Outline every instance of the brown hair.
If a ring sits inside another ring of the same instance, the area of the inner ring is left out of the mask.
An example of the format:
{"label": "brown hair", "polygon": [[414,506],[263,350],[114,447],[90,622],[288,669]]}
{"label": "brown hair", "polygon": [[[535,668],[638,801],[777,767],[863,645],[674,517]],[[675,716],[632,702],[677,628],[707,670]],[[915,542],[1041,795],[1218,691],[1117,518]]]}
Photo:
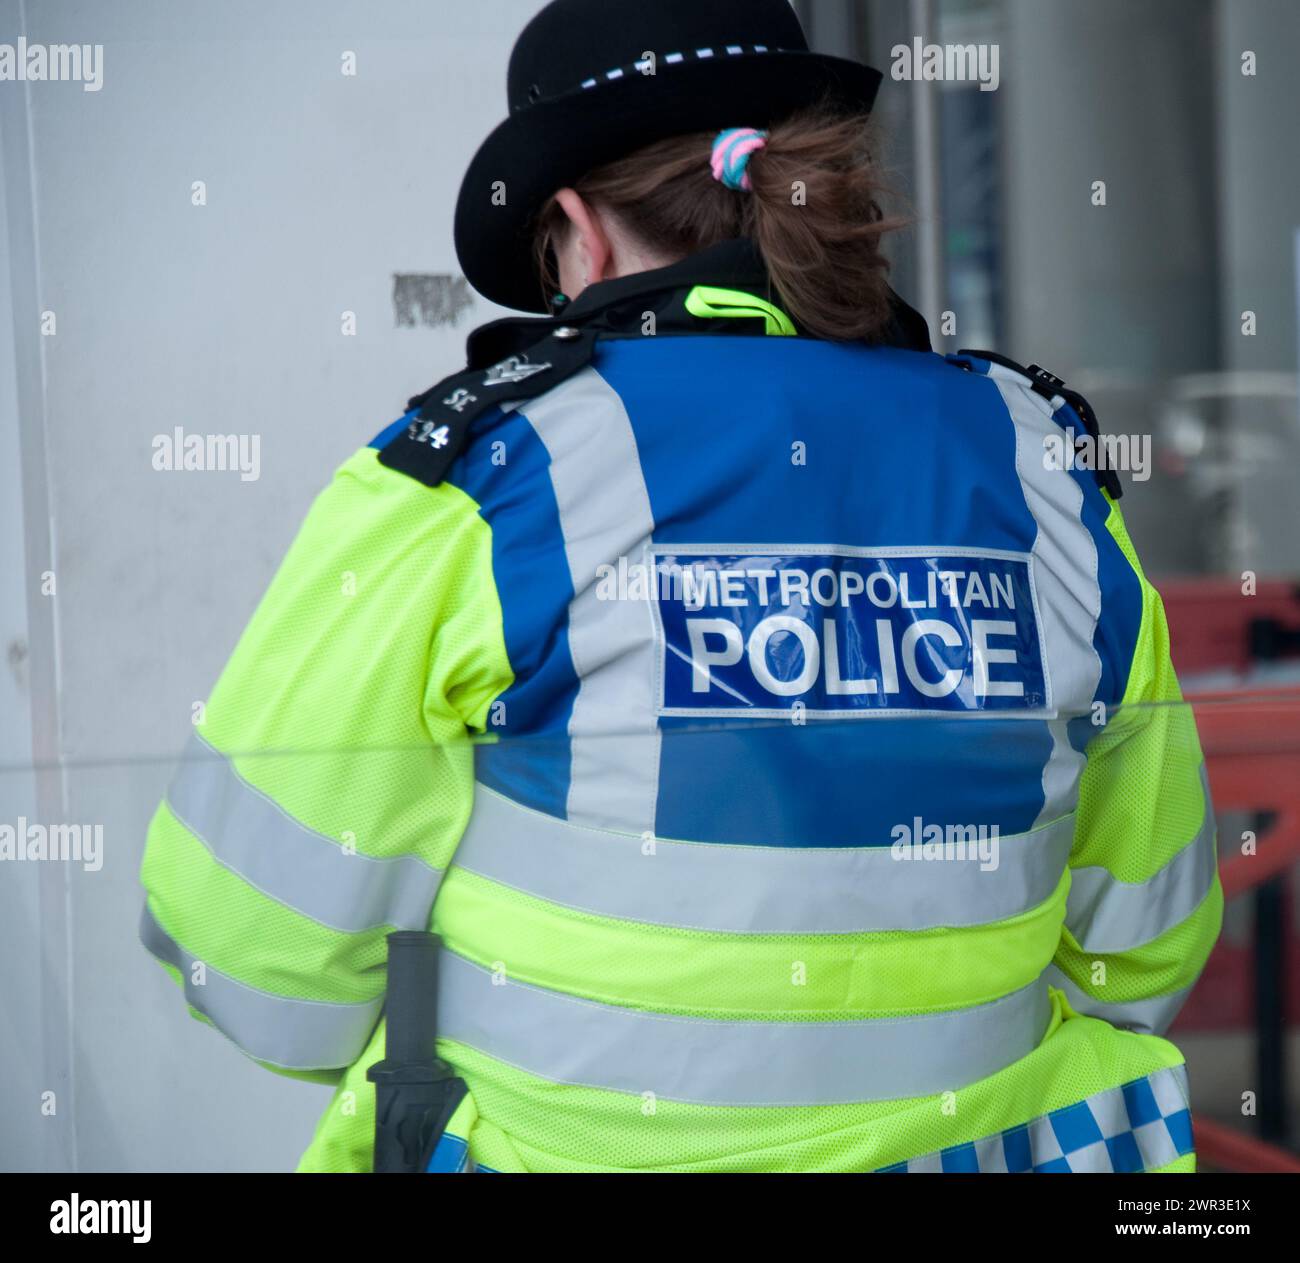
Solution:
{"label": "brown hair", "polygon": [[[573,185],[578,193],[597,208],[613,212],[633,237],[678,259],[730,238],[750,237],[762,254],[781,304],[797,325],[816,336],[837,341],[872,340],[889,321],[888,262],[879,249],[884,235],[907,222],[901,218],[885,219],[877,200],[885,190],[870,152],[875,136],[865,118],[810,110],[771,127],[766,145],[751,156],[747,169],[753,188],[748,192],[732,190],[713,178],[709,163],[716,132],[694,133],[660,141],[588,173]],[[553,198],[541,211],[536,238],[537,265],[548,295],[557,289],[552,243],[569,222]]]}

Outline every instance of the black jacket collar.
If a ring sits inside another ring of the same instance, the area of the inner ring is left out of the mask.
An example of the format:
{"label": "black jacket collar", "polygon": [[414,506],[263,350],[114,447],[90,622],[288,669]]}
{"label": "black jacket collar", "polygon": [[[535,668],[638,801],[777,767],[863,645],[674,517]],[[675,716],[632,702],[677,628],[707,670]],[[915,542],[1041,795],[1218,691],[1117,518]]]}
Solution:
{"label": "black jacket collar", "polygon": [[[779,303],[759,252],[751,240],[744,238],[722,242],[668,266],[594,284],[560,312],[552,317],[509,317],[485,324],[468,335],[468,367],[485,368],[534,345],[563,325],[593,330],[604,336],[641,336],[646,313],[654,312],[657,333],[753,333],[759,322],[749,318],[701,319],[686,313],[683,299],[692,287],[703,284],[743,290]],[[890,290],[893,317],[878,342],[885,345],[924,351],[932,349],[925,319]]]}

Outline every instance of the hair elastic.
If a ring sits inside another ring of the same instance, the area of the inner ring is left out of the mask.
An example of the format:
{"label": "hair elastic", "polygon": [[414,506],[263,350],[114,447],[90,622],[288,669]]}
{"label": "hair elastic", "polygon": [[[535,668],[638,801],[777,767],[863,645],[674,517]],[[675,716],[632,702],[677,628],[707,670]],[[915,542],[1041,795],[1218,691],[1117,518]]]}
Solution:
{"label": "hair elastic", "polygon": [[714,141],[712,149],[711,166],[713,177],[729,188],[739,191],[751,191],[752,185],[747,169],[751,155],[766,146],[768,132],[753,128],[731,128],[721,132]]}

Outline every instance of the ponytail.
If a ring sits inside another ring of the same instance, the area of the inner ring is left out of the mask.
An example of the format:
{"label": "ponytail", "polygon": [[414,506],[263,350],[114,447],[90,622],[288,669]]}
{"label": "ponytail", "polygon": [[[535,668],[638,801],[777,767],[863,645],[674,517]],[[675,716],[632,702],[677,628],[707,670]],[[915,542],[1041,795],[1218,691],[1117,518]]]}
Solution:
{"label": "ponytail", "polygon": [[[874,341],[890,320],[888,261],[880,250],[883,237],[906,221],[885,218],[877,201],[883,191],[869,148],[873,134],[865,117],[805,111],[771,127],[762,145],[752,145],[744,163],[746,189],[715,175],[709,165],[716,133],[695,133],[660,141],[589,173],[573,185],[583,199],[614,214],[638,241],[678,259],[734,237],[751,237],[763,257],[776,293],[772,296],[801,329],[832,341]],[[537,235],[537,260],[549,293],[556,289],[550,244],[566,220],[554,200],[542,212]]]}

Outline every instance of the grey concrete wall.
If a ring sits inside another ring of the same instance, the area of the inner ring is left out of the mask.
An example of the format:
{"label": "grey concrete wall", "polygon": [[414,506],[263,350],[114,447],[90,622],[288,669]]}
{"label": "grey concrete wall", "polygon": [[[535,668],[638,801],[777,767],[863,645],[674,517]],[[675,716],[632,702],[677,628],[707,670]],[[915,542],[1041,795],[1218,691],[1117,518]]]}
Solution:
{"label": "grey concrete wall", "polygon": [[[39,348],[32,323],[20,354],[15,321],[30,309],[35,286],[30,247],[26,261],[15,259],[15,250],[29,243],[32,224],[29,201],[22,200],[28,180],[0,180],[0,450],[5,457],[0,463],[0,807],[36,802],[33,744],[45,734],[34,733],[32,718],[33,673],[40,678],[50,660],[32,662],[29,620],[50,612],[28,599],[28,546],[39,564],[42,539],[29,539],[23,515],[40,511],[24,493],[25,465],[35,463],[39,453],[23,442],[19,397],[39,408]],[[38,1104],[46,1083],[38,1052],[43,1043],[40,1027],[45,956],[40,947],[42,873],[38,870],[9,864],[0,875],[0,925],[8,928],[0,1005],[0,1061],[13,1100],[5,1102],[14,1153],[37,1152],[44,1136],[38,1129]],[[22,121],[19,114],[0,113],[0,170],[26,171],[26,134],[7,125]],[[41,644],[51,648],[50,637],[43,635]],[[6,810],[0,819],[10,820],[13,814]],[[20,384],[19,362],[25,369]]]}
{"label": "grey concrete wall", "polygon": [[[1210,65],[1212,10],[1208,0],[1097,0],[1083,5],[1007,0],[1003,69],[1006,103],[1007,251],[1011,300],[1010,340],[1027,356],[1054,367],[1059,374],[1098,367],[1140,375],[1201,370],[1213,364],[1219,348],[1215,320],[1215,191],[1213,94],[1206,75]],[[1097,179],[1107,183],[1107,205],[1093,206],[1090,185]]]}
{"label": "grey concrete wall", "polygon": [[[1196,405],[1197,416],[1233,431],[1228,457],[1212,446],[1187,461],[1169,447],[1166,420],[1179,378],[1247,369],[1292,375],[1281,389],[1293,391],[1296,360],[1294,229],[1300,218],[1300,175],[1294,162],[1293,120],[1300,115],[1300,81],[1290,63],[1300,43],[1300,8],[1286,0],[1093,0],[1006,0],[1004,196],[1010,355],[1045,364],[1087,394],[1110,432],[1154,435],[1157,460],[1152,481],[1131,486],[1123,507],[1148,570],[1156,575],[1248,566],[1262,573],[1293,573],[1300,564],[1300,523],[1285,483],[1300,454],[1293,404],[1254,400],[1224,408]],[[1239,56],[1248,48],[1259,52],[1259,75],[1243,78]],[[1258,336],[1241,337],[1240,314],[1248,308],[1258,313]],[[1107,206],[1091,205],[1092,181],[1106,181]]]}
{"label": "grey concrete wall", "polygon": [[[1211,415],[1231,441],[1229,461],[1240,470],[1226,514],[1231,564],[1267,575],[1294,576],[1300,568],[1300,503],[1295,494],[1295,471],[1300,465],[1300,421],[1295,386],[1297,367],[1297,304],[1300,300],[1300,162],[1295,127],[1300,115],[1300,81],[1295,62],[1300,53],[1300,6],[1290,0],[1217,0],[1214,85],[1220,176],[1217,187],[1220,234],[1219,281],[1223,297],[1218,331],[1221,367],[1241,376],[1243,395],[1227,399]],[[1248,52],[1255,55],[1254,75],[1242,74],[1242,56]],[[1254,333],[1244,333],[1242,316],[1254,312]]]}
{"label": "grey concrete wall", "polygon": [[[1089,396],[1107,431],[1154,435],[1160,426],[1162,384],[1174,376],[1217,368],[1219,349],[1214,101],[1211,83],[1213,16],[1210,0],[1096,0],[1088,4],[1007,0],[1003,56],[1005,256],[1007,267],[1007,353],[1024,362],[1040,362]],[[1124,507],[1131,531],[1153,574],[1194,571],[1203,566],[1204,552],[1194,532],[1174,526],[1194,510],[1193,494],[1187,483],[1160,471],[1127,494]],[[1106,182],[1106,206],[1092,204],[1092,182]]]}
{"label": "grey concrete wall", "polygon": [[[9,865],[0,874],[0,1057],[0,1168],[285,1169],[304,1147],[326,1093],[267,1074],[185,1013],[176,989],[136,943],[137,873],[146,825],[189,728],[192,703],[205,697],[312,499],[336,466],[402,411],[406,397],[460,365],[467,329],[499,313],[479,302],[442,326],[396,327],[394,273],[457,274],[449,223],[458,180],[475,145],[504,114],[505,57],[535,0],[482,0],[453,9],[416,0],[299,3],[51,0],[0,0],[0,42],[103,43],[104,87],[95,93],[69,83],[0,84],[5,201],[0,322],[0,651],[24,640],[14,666],[0,665],[0,757],[10,766],[58,757],[67,765],[36,787],[30,774],[0,773],[0,820],[51,818],[105,826],[103,871]],[[188,432],[260,436],[261,478],[242,482],[237,473],[154,471],[152,439],[178,425]],[[35,595],[47,552],[58,595]],[[58,1114],[42,1117],[38,1092],[58,1088]],[[39,337],[37,320],[46,309],[57,314],[57,335]],[[206,181],[207,206],[191,205],[191,184]],[[344,50],[357,53],[356,77],[340,73]],[[356,313],[357,336],[341,335],[342,312]]]}
{"label": "grey concrete wall", "polygon": [[[1293,242],[1300,227],[1300,146],[1294,132],[1300,113],[1300,77],[1295,70],[1300,51],[1300,6],[1291,0],[1216,0],[1216,47],[1213,87],[1217,103],[1217,141],[1222,175],[1218,183],[1224,318],[1219,329],[1222,360],[1226,369],[1295,372],[1297,349],[1297,300]],[[1241,336],[1240,314],[1247,309],[1257,312],[1258,330],[1254,337]],[[1248,50],[1257,55],[1256,75],[1243,76],[1241,56]]]}

